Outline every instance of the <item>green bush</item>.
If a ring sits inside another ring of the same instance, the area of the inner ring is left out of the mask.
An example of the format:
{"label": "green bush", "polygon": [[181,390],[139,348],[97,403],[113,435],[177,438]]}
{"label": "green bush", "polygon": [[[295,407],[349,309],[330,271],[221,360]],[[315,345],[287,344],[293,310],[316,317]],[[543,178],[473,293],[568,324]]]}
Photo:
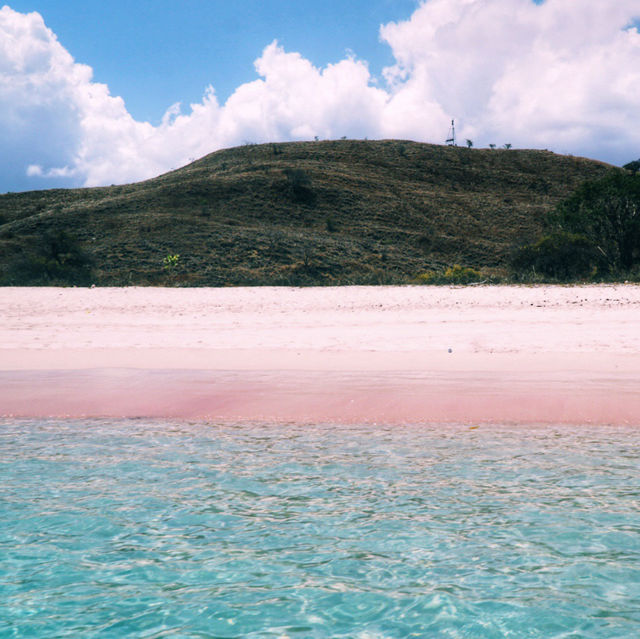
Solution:
{"label": "green bush", "polygon": [[439,281],[441,274],[438,274],[436,271],[430,270],[424,272],[417,275],[414,279],[414,283],[426,285],[435,284],[439,283]]}
{"label": "green bush", "polygon": [[180,255],[178,254],[172,254],[168,253],[163,261],[163,269],[171,271],[175,270],[179,263]]}
{"label": "green bush", "polygon": [[510,262],[517,278],[539,277],[565,281],[606,277],[626,278],[640,263],[640,175],[617,169],[610,172],[601,179],[583,183],[569,198],[559,204],[547,217],[547,233],[534,242],[513,251]]}
{"label": "green bush", "polygon": [[469,267],[464,267],[458,264],[445,268],[444,272],[440,272],[431,270],[423,272],[414,278],[414,283],[427,285],[432,284],[448,284],[461,285],[479,282],[486,279],[480,271]]}
{"label": "green bush", "polygon": [[597,272],[602,263],[602,256],[592,242],[583,235],[559,231],[544,236],[532,244],[526,245],[516,250],[511,258],[511,267],[522,275],[542,276],[548,278],[563,281],[593,277]]}
{"label": "green bush", "polygon": [[467,267],[463,267],[457,264],[447,268],[444,273],[444,277],[448,282],[456,284],[466,284],[479,281],[483,278],[481,272],[475,269]]}
{"label": "green bush", "polygon": [[600,180],[586,182],[568,199],[560,204],[549,216],[549,225],[552,231],[565,233],[567,238],[577,235],[583,236],[601,254],[600,267],[611,274],[629,272],[640,260],[640,176],[616,169]]}

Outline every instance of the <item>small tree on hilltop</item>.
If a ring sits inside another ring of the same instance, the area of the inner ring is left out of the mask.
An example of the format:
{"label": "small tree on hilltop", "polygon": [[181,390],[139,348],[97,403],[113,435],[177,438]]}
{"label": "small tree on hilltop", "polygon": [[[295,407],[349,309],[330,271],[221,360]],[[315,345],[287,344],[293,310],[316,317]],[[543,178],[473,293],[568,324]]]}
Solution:
{"label": "small tree on hilltop", "polygon": [[640,159],[639,159],[628,163],[623,166],[623,168],[634,173],[639,173],[640,171]]}

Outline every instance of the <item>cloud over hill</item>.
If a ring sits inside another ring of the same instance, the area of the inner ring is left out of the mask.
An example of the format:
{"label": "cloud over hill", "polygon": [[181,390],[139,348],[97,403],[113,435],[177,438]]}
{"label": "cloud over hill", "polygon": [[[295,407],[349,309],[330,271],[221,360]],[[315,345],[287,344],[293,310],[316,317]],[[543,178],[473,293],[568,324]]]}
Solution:
{"label": "cloud over hill", "polygon": [[539,4],[529,0],[429,0],[418,7],[409,20],[381,26],[382,46],[390,46],[395,62],[380,79],[371,76],[366,61],[351,56],[320,69],[296,52],[287,52],[276,42],[267,45],[255,63],[257,80],[239,86],[223,105],[217,100],[213,86],[206,89],[201,101],[186,108],[170,105],[160,125],[137,121],[130,115],[122,98],[111,95],[107,86],[93,81],[91,67],[77,63],[38,13],[22,14],[5,5],[0,11],[0,174],[4,188],[38,188],[56,183],[94,185],[128,182],[151,177],[217,149],[244,143],[341,137],[398,138],[442,142],[450,118],[456,118],[461,138],[472,138],[477,145],[511,143],[515,146],[545,148],[621,163],[639,156],[640,138],[637,115],[640,111],[640,67],[639,0],[583,0],[579,3],[551,0]]}

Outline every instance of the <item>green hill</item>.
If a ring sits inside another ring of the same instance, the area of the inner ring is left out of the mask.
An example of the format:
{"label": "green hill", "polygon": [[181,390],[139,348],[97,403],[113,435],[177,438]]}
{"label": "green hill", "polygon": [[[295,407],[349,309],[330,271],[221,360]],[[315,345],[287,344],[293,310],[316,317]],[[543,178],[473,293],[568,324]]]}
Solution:
{"label": "green hill", "polygon": [[[4,284],[91,283],[98,285],[213,285],[395,283],[407,282],[421,272],[458,264],[498,275],[506,273],[506,261],[514,245],[534,239],[541,231],[545,214],[585,180],[602,177],[611,167],[596,161],[533,150],[489,150],[448,147],[402,141],[339,141],[248,145],[213,153],[183,168],[137,184],[97,188],[25,192],[0,196],[0,282]],[[91,274],[81,268],[87,260],[91,263]]]}

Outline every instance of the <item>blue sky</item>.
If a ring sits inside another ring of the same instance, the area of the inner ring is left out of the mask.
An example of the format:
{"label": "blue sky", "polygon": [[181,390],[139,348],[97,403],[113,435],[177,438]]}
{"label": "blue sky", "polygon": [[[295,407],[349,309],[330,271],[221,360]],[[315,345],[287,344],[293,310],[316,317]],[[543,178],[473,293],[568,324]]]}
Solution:
{"label": "blue sky", "polygon": [[248,142],[348,138],[400,138],[442,144],[454,118],[461,143],[470,138],[476,147],[509,143],[515,148],[540,148],[621,164],[640,157],[640,35],[637,30],[640,0],[356,0],[347,3],[333,0],[238,0],[234,3],[211,0],[106,0],[0,0],[0,191],[122,183],[153,177],[218,149]]}
{"label": "blue sky", "polygon": [[180,101],[189,104],[200,100],[206,87],[212,84],[220,100],[226,100],[236,87],[257,77],[252,64],[266,45],[276,39],[288,50],[297,51],[316,65],[322,66],[340,60],[349,51],[368,62],[373,75],[379,75],[383,67],[394,63],[390,49],[379,41],[379,26],[392,20],[408,19],[419,0],[273,0],[243,0],[231,3],[226,0],[142,0],[12,0],[7,4],[19,12],[37,11],[77,61],[93,66],[95,81],[108,84],[112,94],[122,96],[130,113],[136,118],[157,123],[170,105]]}

